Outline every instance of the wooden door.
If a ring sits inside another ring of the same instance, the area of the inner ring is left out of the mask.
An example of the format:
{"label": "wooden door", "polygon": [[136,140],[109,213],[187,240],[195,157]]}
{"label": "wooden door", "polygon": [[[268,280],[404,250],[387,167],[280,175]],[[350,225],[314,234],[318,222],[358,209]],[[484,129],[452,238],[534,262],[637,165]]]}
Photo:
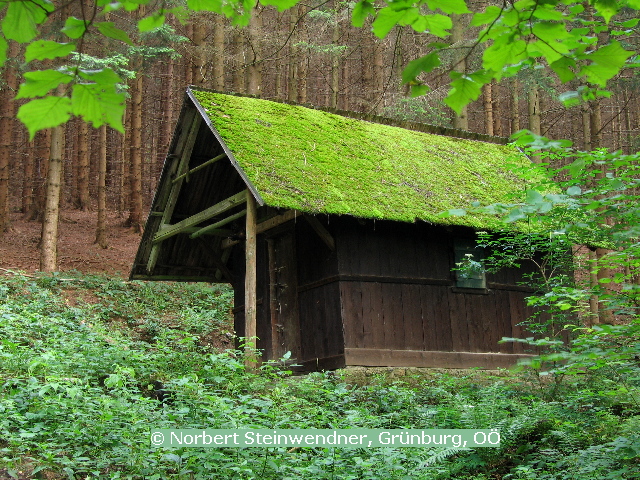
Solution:
{"label": "wooden door", "polygon": [[300,360],[300,331],[298,305],[298,281],[294,230],[293,229],[268,239],[269,271],[269,306],[271,322],[271,346],[270,359],[277,360],[281,358],[290,351],[292,360]]}

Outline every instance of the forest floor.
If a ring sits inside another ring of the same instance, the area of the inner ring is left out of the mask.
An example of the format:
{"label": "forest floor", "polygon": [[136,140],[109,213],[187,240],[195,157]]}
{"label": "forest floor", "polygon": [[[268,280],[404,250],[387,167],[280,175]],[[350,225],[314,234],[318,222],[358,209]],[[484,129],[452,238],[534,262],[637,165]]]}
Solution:
{"label": "forest floor", "polygon": [[[85,273],[102,273],[128,278],[141,237],[131,229],[124,226],[125,217],[115,212],[107,212],[107,227],[108,249],[103,249],[94,243],[97,218],[97,211],[82,211],[71,209],[61,210],[59,229],[58,258],[60,271],[76,270]],[[41,223],[37,221],[25,221],[21,213],[13,213],[11,219],[11,230],[0,237],[0,268],[33,273],[39,269],[39,244],[41,229]]]}

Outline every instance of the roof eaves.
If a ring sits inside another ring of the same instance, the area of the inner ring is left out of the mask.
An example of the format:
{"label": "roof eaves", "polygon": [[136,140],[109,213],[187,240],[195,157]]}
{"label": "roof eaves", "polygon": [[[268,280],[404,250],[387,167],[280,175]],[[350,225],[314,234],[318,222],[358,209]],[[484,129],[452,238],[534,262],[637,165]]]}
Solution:
{"label": "roof eaves", "polygon": [[188,85],[186,92],[187,97],[192,101],[195,107],[223,149],[231,163],[238,173],[255,199],[258,205],[261,206],[265,205],[265,200],[264,200],[255,186],[250,180],[234,156],[232,151],[228,147],[219,133],[213,125],[209,116],[192,92],[192,87]]}

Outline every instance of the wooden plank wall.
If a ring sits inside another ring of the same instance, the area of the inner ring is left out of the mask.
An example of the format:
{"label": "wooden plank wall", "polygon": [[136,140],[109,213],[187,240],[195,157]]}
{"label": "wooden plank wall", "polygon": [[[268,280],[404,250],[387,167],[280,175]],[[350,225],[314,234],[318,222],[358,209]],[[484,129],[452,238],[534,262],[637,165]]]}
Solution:
{"label": "wooden plank wall", "polygon": [[[305,220],[299,219],[296,224],[296,243],[298,266],[298,298],[301,338],[301,353],[302,361],[311,362],[317,359],[332,359],[344,353],[344,341],[340,302],[340,292],[338,280],[337,252],[329,248]],[[316,218],[331,232],[335,232],[333,226],[326,216],[317,216]]]}
{"label": "wooden plank wall", "polygon": [[469,293],[455,288],[454,275],[451,271],[453,264],[453,239],[462,235],[470,235],[470,231],[424,225],[392,224],[385,222],[368,222],[364,225],[341,218],[337,236],[341,307],[343,317],[345,348],[356,348],[458,352],[481,352],[522,353],[521,344],[498,344],[502,336],[517,336],[523,333],[516,324],[524,320],[531,312],[526,309],[524,298],[528,293],[509,288],[509,283],[515,284],[520,274],[516,271],[502,272],[490,279],[500,281],[500,288],[491,288],[486,292]]}

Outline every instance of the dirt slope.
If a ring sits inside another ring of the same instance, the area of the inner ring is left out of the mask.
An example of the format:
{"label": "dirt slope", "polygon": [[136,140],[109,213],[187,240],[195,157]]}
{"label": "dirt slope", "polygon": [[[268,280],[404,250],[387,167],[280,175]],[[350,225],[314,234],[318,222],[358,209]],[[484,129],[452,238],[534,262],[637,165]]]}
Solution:
{"label": "dirt slope", "polygon": [[[100,272],[127,277],[131,268],[141,236],[122,226],[125,218],[114,213],[110,212],[107,217],[108,240],[109,246],[105,250],[94,244],[97,215],[95,211],[85,212],[74,210],[64,210],[61,214],[59,230],[58,258],[60,271],[76,270],[86,273],[96,273]],[[21,270],[28,273],[37,271],[39,267],[39,255],[38,244],[40,237],[41,223],[24,221],[21,214],[16,213],[12,215],[12,229],[0,236],[0,269]]]}

